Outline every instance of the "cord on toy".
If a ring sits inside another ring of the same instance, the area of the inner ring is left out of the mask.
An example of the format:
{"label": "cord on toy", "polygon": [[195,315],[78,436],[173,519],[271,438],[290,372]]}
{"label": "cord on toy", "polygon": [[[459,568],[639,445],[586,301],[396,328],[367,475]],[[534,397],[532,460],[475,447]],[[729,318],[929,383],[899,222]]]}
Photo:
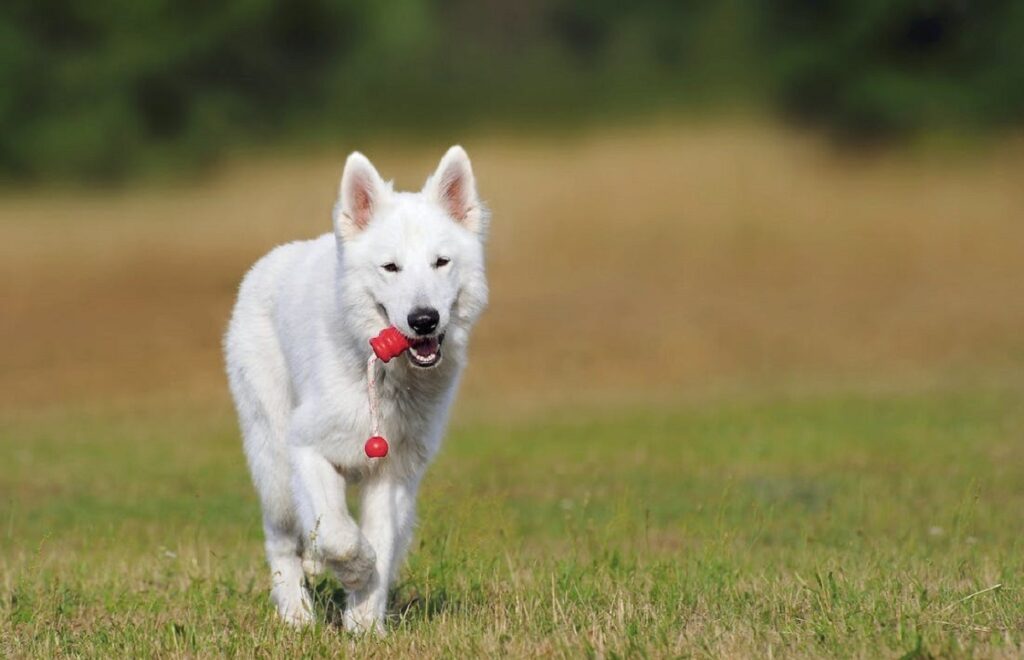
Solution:
{"label": "cord on toy", "polygon": [[389,448],[388,442],[380,433],[380,412],[376,384],[375,366],[378,359],[385,363],[396,357],[409,348],[409,340],[396,328],[392,326],[381,331],[378,336],[369,340],[373,352],[367,362],[367,391],[371,423],[371,436],[364,445],[364,451],[369,458],[383,458],[388,454]]}
{"label": "cord on toy", "polygon": [[376,386],[375,368],[378,357],[374,354],[369,357],[367,364],[367,379],[368,397],[371,420],[371,436],[379,436],[379,403],[377,395]]}

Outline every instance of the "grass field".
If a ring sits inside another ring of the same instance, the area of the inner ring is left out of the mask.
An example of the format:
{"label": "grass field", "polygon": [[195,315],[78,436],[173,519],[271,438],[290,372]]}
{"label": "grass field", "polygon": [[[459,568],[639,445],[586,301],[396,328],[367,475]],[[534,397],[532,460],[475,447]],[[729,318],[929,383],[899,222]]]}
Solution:
{"label": "grass field", "polygon": [[[241,272],[273,243],[323,231],[346,144],[326,155],[247,156],[205,181],[122,191],[33,191],[0,200],[0,656],[100,656],[488,655],[785,657],[1020,656],[1024,653],[1024,274],[1024,190],[1011,174],[1024,168],[1024,146],[1013,142],[968,155],[939,150],[850,160],[774,127],[726,124],[613,131],[547,143],[491,137],[467,144],[495,216],[491,247],[492,307],[475,336],[472,363],[446,447],[425,481],[418,536],[395,597],[388,638],[351,639],[333,625],[341,593],[328,580],[316,585],[322,625],[299,633],[276,624],[269,601],[257,506],[245,468],[220,366],[218,343]],[[358,144],[404,187],[418,184],[441,150]]]}
{"label": "grass field", "polygon": [[[267,597],[257,509],[238,450],[234,422],[224,411],[114,416],[72,415],[20,420],[8,430],[20,439],[0,447],[0,486],[14,498],[4,504],[0,654],[15,656],[267,655],[332,654],[342,649],[368,655],[560,655],[897,656],[916,649],[939,655],[1018,656],[1022,651],[1024,546],[1020,534],[1024,501],[1024,415],[1017,398],[991,393],[902,397],[842,397],[544,419],[505,425],[459,424],[426,482],[419,539],[397,593],[392,633],[385,641],[350,640],[332,625],[297,633],[277,625]],[[319,586],[324,621],[332,620],[340,593],[326,582]]]}

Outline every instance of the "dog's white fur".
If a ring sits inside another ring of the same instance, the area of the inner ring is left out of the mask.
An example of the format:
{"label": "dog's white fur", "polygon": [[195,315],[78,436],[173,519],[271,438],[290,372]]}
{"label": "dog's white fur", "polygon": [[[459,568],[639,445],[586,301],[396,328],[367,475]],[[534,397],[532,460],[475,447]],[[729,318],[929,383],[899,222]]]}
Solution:
{"label": "dog's white fur", "polygon": [[[303,576],[331,568],[348,592],[344,623],[348,630],[382,632],[389,588],[409,545],[414,525],[417,490],[426,467],[438,450],[466,355],[469,330],[488,302],[483,249],[488,217],[478,197],[469,157],[458,145],[445,154],[436,170],[419,193],[395,192],[361,153],[351,153],[344,167],[332,234],[279,246],[257,262],[244,278],[225,339],[227,371],[240,422],[248,462],[262,506],[267,555],[272,575],[272,598],[283,620],[300,625],[313,621],[310,597]],[[390,324],[414,338],[406,316],[413,308],[434,307],[441,317],[435,335],[444,335],[440,362],[430,369],[413,365],[411,356],[402,355],[377,370],[383,433],[391,447],[384,459],[367,459],[362,446],[372,431],[366,391],[368,340]],[[362,482],[362,501],[358,524],[350,514],[344,497],[347,484]],[[394,263],[400,272],[383,268]]]}

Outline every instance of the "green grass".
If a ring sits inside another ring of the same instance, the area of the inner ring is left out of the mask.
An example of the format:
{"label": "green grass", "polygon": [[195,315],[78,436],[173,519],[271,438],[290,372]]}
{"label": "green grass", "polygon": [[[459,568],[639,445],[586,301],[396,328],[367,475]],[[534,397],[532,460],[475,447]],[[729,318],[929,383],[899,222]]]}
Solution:
{"label": "green grass", "polygon": [[224,408],[119,414],[61,413],[7,416],[0,432],[0,656],[290,656],[347,653],[371,655],[752,656],[1019,656],[1024,650],[1024,543],[1024,408],[1019,393],[848,396],[537,418],[506,424],[473,422],[457,425],[425,482],[417,541],[397,590],[387,639],[351,638],[332,624],[341,594],[328,580],[316,585],[322,626],[294,632],[276,623],[269,603],[258,511],[229,412]]}

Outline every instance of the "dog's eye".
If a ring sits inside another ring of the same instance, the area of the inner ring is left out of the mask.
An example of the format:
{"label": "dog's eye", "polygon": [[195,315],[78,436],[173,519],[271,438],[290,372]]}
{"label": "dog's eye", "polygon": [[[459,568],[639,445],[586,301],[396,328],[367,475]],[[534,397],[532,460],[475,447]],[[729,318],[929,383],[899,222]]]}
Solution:
{"label": "dog's eye", "polygon": [[445,266],[450,263],[450,259],[446,257],[438,257],[434,264],[434,268],[440,268]]}
{"label": "dog's eye", "polygon": [[393,273],[399,272],[401,270],[399,266],[393,262],[389,262],[381,266],[385,271]]}

